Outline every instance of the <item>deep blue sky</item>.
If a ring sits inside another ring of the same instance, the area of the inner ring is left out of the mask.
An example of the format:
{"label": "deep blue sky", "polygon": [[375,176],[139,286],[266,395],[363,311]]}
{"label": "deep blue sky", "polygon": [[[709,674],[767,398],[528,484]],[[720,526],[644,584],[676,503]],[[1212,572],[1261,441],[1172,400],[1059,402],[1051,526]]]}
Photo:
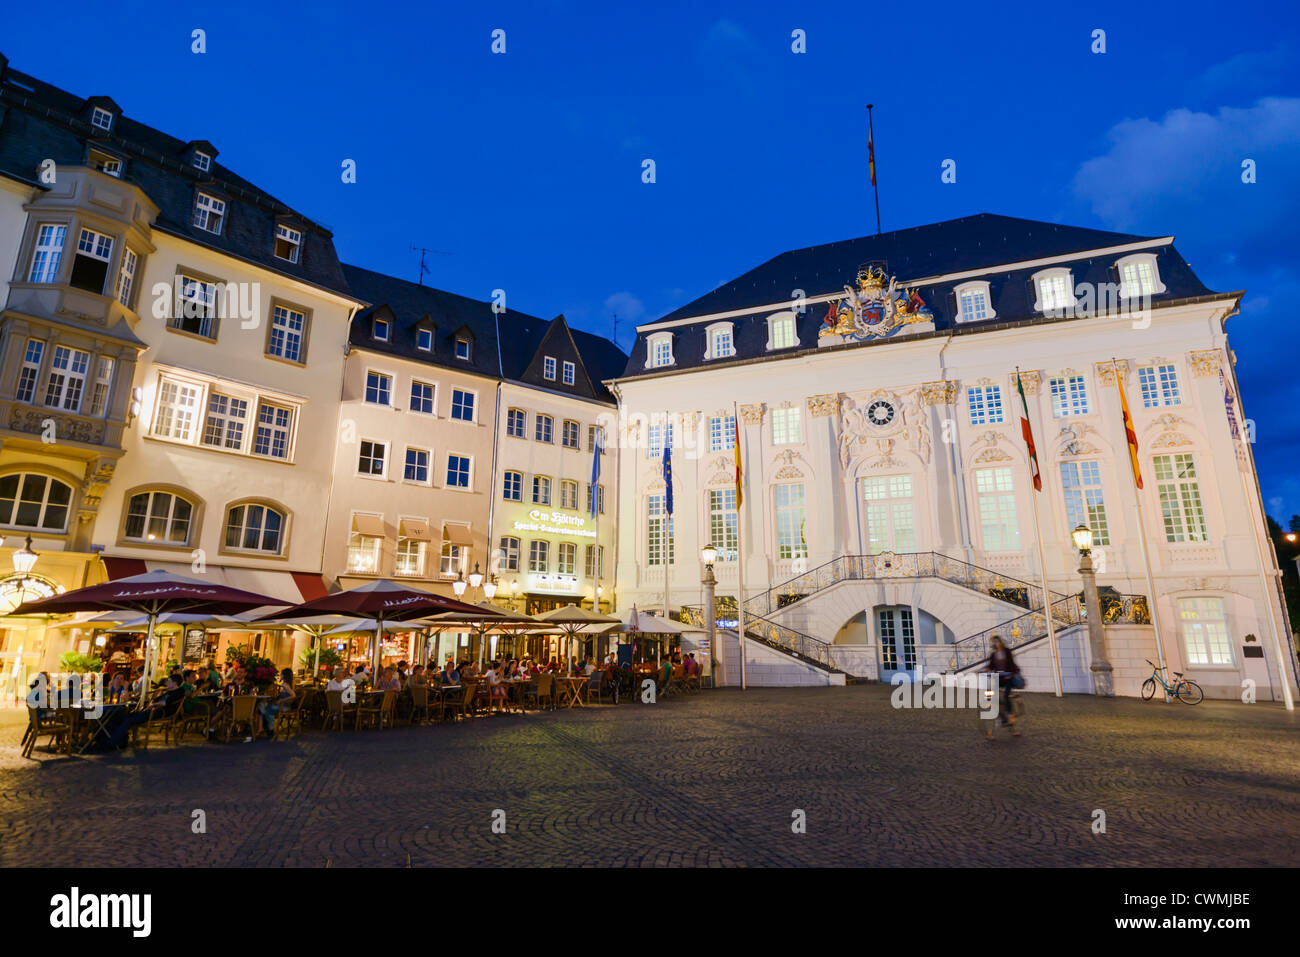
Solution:
{"label": "deep blue sky", "polygon": [[[184,139],[207,138],[220,149],[220,161],[332,229],[343,260],[415,279],[413,244],[446,252],[429,258],[430,283],[480,299],[503,287],[511,307],[610,335],[614,311],[620,316],[620,345],[629,346],[632,323],[654,318],[786,249],[872,233],[875,221],[865,171],[864,103],[873,101],[883,223],[887,230],[985,211],[1176,238],[1179,249],[1210,288],[1248,291],[1242,314],[1229,323],[1269,509],[1282,520],[1300,508],[1296,303],[1300,302],[1300,19],[1294,3],[1095,4],[1087,14],[1044,4],[703,3],[611,5],[544,2],[463,5],[337,2],[236,4],[125,0],[111,5],[23,4],[7,8],[1,48],[15,67],[79,94],[110,94],[128,114]],[[358,184],[345,186],[338,175],[344,157],[358,161]],[[208,53],[190,53],[190,30],[206,29]],[[1258,183],[1240,183],[1241,159],[1258,163]],[[957,184],[940,183],[940,163],[957,160]],[[494,28],[506,29],[507,54],[489,52]],[[806,30],[808,53],[790,52],[793,29]],[[1091,54],[1091,32],[1106,30],[1107,53]],[[657,162],[657,183],[640,182],[645,157]]]}

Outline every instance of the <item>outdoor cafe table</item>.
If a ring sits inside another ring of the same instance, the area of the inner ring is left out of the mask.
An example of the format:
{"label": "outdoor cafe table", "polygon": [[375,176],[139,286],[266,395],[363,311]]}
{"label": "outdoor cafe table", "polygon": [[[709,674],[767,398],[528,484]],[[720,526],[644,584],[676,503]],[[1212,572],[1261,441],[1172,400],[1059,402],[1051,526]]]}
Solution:
{"label": "outdoor cafe table", "polygon": [[562,707],[572,708],[576,705],[584,708],[586,704],[582,701],[581,694],[582,687],[587,684],[589,680],[587,676],[576,677],[566,676],[556,676],[556,682],[565,696],[560,703]]}
{"label": "outdoor cafe table", "polygon": [[73,704],[70,710],[77,715],[86,738],[76,753],[83,754],[93,746],[102,738],[106,745],[109,740],[108,720],[123,709],[130,707],[129,703],[101,704],[99,717],[91,717],[86,714],[84,706],[80,704]]}
{"label": "outdoor cafe table", "polygon": [[536,688],[535,678],[520,678],[518,679],[506,679],[505,683],[507,687],[510,698],[517,703],[521,714],[526,712],[524,705],[526,694],[530,685],[534,688]]}

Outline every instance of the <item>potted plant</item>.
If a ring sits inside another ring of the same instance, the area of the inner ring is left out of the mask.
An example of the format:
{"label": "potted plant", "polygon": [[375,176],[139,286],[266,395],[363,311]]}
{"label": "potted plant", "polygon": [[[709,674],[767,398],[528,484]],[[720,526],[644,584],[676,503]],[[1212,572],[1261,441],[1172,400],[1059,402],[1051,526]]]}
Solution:
{"label": "potted plant", "polygon": [[255,655],[248,655],[243,661],[244,673],[248,682],[260,690],[264,690],[276,681],[277,675],[277,670],[274,664],[270,659]]}

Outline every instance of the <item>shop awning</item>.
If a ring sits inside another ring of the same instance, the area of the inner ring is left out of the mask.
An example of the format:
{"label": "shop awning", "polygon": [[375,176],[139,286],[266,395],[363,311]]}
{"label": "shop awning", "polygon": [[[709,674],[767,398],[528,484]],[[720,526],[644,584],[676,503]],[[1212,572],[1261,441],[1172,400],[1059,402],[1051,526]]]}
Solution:
{"label": "shop awning", "polygon": [[329,591],[321,575],[316,573],[298,572],[290,572],[304,601],[314,600],[325,596]]}
{"label": "shop awning", "polygon": [[444,541],[454,544],[468,546],[472,545],[472,540],[469,526],[458,523],[444,523],[443,530],[443,537]]}
{"label": "shop awning", "polygon": [[135,558],[108,556],[102,556],[108,576],[108,580],[113,581],[145,573],[150,570],[145,561],[141,559]]}
{"label": "shop awning", "polygon": [[431,533],[428,521],[403,520],[401,524],[404,536],[409,540],[420,541],[430,541],[431,537]]}
{"label": "shop awning", "polygon": [[363,536],[382,538],[386,537],[386,531],[384,521],[381,516],[362,514],[358,514],[353,517],[353,526],[357,533]]}

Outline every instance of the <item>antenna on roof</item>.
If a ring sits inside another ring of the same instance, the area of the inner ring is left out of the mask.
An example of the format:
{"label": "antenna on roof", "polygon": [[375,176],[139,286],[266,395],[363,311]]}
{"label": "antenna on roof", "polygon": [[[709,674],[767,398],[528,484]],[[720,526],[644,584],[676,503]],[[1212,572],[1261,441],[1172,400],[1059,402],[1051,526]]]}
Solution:
{"label": "antenna on roof", "polygon": [[450,252],[432,249],[424,247],[417,247],[413,243],[409,250],[413,252],[418,251],[420,254],[419,273],[418,271],[417,281],[419,285],[423,286],[423,279],[425,274],[429,271],[425,263],[425,256],[430,253],[444,255],[450,255]]}

